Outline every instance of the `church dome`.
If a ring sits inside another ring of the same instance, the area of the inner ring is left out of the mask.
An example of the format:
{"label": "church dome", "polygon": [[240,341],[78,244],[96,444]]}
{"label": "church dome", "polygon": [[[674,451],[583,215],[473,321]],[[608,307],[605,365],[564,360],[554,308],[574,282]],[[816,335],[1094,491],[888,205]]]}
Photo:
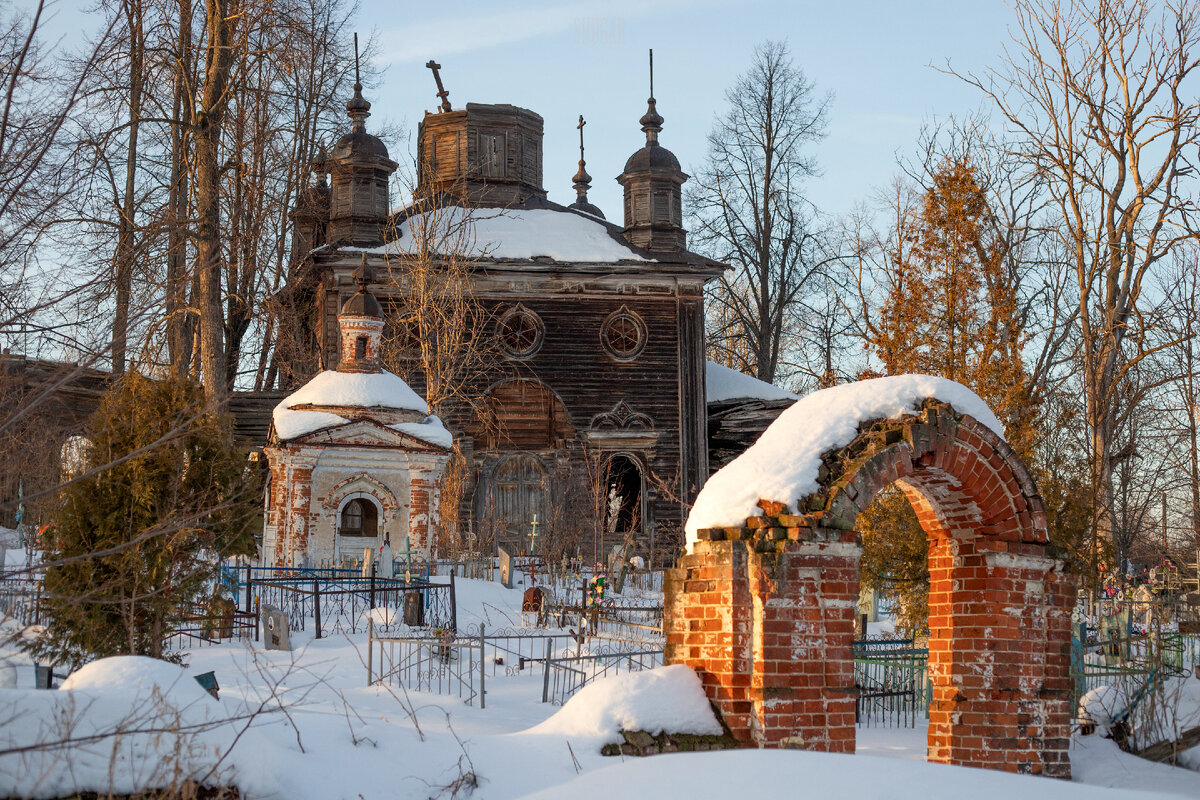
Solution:
{"label": "church dome", "polygon": [[361,289],[346,300],[339,312],[339,316],[368,317],[383,318],[383,311],[381,305],[372,294]]}
{"label": "church dome", "polygon": [[624,172],[628,173],[650,171],[664,171],[681,172],[681,166],[678,160],[671,151],[655,142],[651,142],[630,156],[624,168]]}
{"label": "church dome", "polygon": [[333,158],[338,159],[354,158],[363,156],[389,159],[388,149],[380,139],[366,132],[352,131],[339,138],[333,149]]}

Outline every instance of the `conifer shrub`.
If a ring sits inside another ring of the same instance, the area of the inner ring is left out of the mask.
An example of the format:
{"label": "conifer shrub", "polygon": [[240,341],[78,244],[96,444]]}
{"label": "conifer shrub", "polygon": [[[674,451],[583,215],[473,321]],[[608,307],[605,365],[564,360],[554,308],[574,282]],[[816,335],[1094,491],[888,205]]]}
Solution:
{"label": "conifer shrub", "polygon": [[164,658],[164,644],[192,604],[212,597],[222,558],[254,553],[254,531],[261,525],[260,477],[245,448],[232,438],[232,418],[212,411],[195,381],[174,375],[150,377],[131,370],[113,384],[87,426],[86,471],[62,488],[47,546],[44,603],[49,626],[31,647],[39,657],[74,666],[95,658],[128,653]]}

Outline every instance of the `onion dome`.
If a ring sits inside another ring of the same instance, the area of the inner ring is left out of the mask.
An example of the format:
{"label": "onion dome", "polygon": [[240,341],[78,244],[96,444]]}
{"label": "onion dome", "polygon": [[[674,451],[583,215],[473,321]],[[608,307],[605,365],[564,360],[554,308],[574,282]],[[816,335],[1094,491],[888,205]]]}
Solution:
{"label": "onion dome", "polygon": [[653,90],[653,59],[651,50],[651,88],[647,111],[639,121],[646,138],[646,145],[630,156],[621,175],[617,179],[624,189],[624,236],[633,245],[653,251],[669,252],[683,250],[686,245],[686,232],[682,227],[681,186],[689,177],[683,172],[676,156],[658,142],[664,120],[657,110]]}

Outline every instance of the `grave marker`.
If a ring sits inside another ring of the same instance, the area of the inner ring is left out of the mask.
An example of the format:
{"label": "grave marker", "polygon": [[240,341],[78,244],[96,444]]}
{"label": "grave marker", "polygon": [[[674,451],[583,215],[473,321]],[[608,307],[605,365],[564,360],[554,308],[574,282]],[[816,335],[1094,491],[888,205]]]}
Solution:
{"label": "grave marker", "polygon": [[262,609],[262,621],[265,644],[267,650],[281,650],[290,651],[290,631],[288,617],[284,612],[274,606],[264,605]]}
{"label": "grave marker", "polygon": [[501,582],[503,587],[509,589],[513,588],[511,569],[512,569],[512,555],[502,546],[498,548],[500,567]]}

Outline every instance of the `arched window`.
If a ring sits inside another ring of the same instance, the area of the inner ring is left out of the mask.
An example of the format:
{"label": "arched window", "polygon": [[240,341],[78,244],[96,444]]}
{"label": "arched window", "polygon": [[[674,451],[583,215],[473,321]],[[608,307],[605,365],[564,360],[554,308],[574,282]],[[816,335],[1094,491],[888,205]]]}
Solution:
{"label": "arched window", "polygon": [[360,360],[365,359],[367,354],[367,348],[368,338],[365,336],[360,336],[356,338],[355,347],[355,359]]}
{"label": "arched window", "polygon": [[378,512],[376,506],[368,500],[359,498],[347,502],[342,511],[339,532],[341,536],[373,538],[377,536],[378,522]]}

